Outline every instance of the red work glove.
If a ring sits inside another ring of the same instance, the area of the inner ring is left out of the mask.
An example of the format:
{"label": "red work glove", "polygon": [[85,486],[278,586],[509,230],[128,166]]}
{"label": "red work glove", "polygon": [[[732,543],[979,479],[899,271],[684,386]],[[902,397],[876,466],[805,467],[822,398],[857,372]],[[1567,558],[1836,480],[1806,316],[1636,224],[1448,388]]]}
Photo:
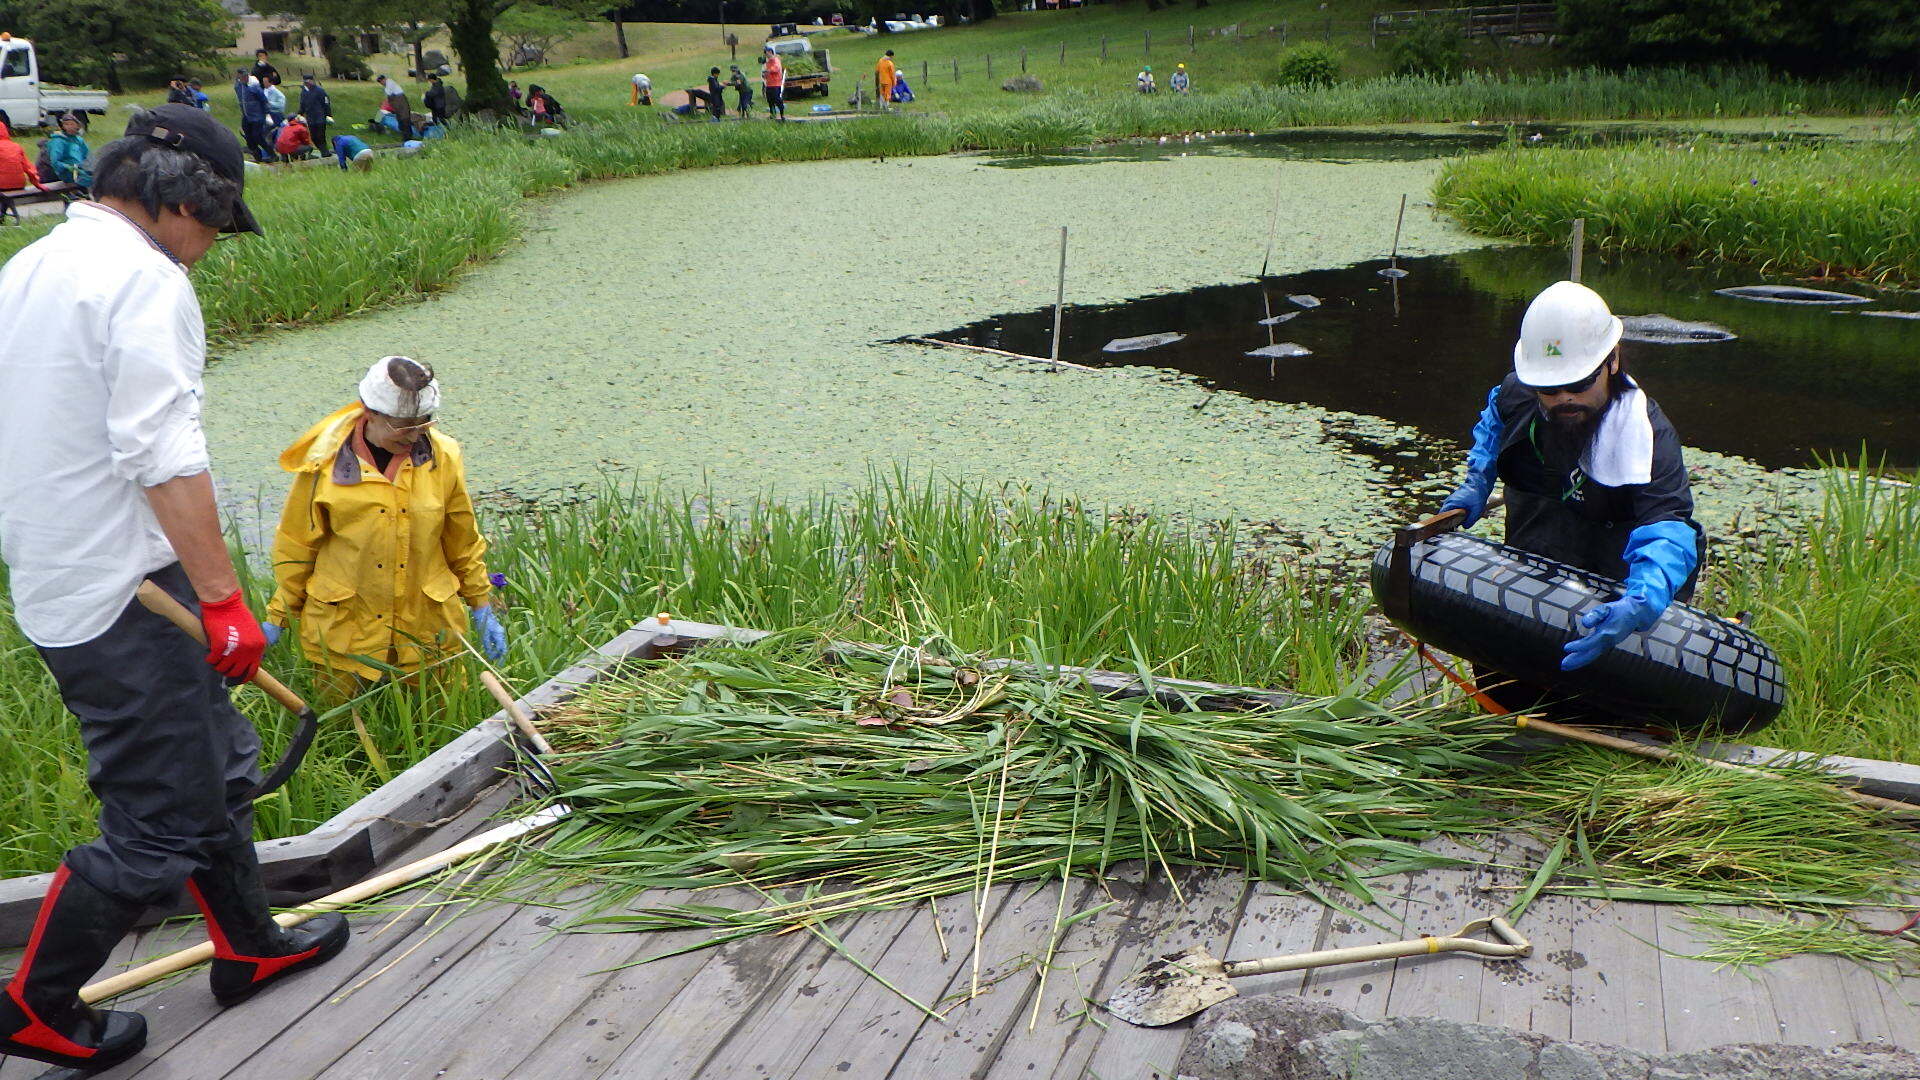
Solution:
{"label": "red work glove", "polygon": [[243,681],[250,680],[258,669],[267,643],[259,624],[247,607],[241,593],[237,591],[221,601],[201,603],[201,618],[211,649],[205,661],[224,676]]}

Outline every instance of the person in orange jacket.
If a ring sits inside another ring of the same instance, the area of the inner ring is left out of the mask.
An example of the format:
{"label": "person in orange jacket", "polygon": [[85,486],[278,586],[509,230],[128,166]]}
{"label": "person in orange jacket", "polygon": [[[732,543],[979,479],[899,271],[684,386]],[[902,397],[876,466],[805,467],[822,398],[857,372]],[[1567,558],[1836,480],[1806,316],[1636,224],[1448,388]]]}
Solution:
{"label": "person in orange jacket", "polygon": [[887,50],[876,66],[876,86],[879,103],[884,108],[891,102],[897,71],[893,50]]}
{"label": "person in orange jacket", "polygon": [[44,185],[35,166],[23,147],[13,140],[4,122],[0,122],[0,190],[15,190],[25,188],[30,184],[34,187],[44,189]]}

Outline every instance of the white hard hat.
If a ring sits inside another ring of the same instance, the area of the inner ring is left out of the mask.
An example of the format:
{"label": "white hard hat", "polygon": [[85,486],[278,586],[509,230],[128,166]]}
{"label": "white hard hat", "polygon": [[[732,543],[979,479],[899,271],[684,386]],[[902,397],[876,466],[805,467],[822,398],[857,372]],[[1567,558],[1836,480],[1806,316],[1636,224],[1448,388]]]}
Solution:
{"label": "white hard hat", "polygon": [[1560,281],[1541,292],[1528,306],[1514,350],[1514,372],[1521,383],[1536,387],[1560,386],[1581,380],[1605,362],[1622,337],[1623,325],[1600,296],[1589,287],[1570,281]]}
{"label": "white hard hat", "polygon": [[402,361],[425,372],[424,366],[408,357],[388,356],[374,362],[359,384],[358,391],[361,402],[372,411],[400,419],[409,419],[431,415],[438,410],[440,403],[440,389],[437,378],[430,379],[418,392],[409,392],[395,382],[388,371],[392,361]]}

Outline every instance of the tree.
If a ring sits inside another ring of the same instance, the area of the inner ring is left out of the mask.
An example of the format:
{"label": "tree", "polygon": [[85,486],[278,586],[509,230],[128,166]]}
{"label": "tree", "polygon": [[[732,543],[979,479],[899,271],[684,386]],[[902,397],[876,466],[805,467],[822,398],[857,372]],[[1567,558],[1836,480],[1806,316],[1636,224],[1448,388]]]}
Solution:
{"label": "tree", "polygon": [[48,80],[87,84],[103,83],[111,93],[125,92],[123,73],[165,77],[191,64],[219,66],[222,52],[231,47],[237,36],[237,25],[218,0],[0,0],[0,24],[36,41],[43,70]]}
{"label": "tree", "polygon": [[1581,59],[1608,65],[1675,63],[1765,63],[1777,68],[1811,74],[1874,71],[1910,78],[1920,67],[1920,21],[1913,18],[1913,0],[1821,0],[1820,4],[1791,0],[1559,0],[1561,22],[1570,49]]}
{"label": "tree", "polygon": [[522,64],[544,62],[547,52],[557,45],[583,32],[587,27],[586,20],[573,11],[524,0],[501,13],[494,25],[495,35],[504,41],[504,67],[509,71]]}
{"label": "tree", "polygon": [[630,57],[630,51],[624,27],[624,17],[625,11],[623,6],[616,6],[610,10],[609,14],[615,31],[617,46],[620,58],[625,59]]}

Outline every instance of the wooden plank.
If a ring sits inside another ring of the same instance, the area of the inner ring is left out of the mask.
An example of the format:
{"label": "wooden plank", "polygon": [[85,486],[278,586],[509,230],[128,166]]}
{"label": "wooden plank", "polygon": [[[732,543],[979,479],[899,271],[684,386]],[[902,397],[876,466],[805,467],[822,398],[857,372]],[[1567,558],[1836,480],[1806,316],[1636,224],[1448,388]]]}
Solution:
{"label": "wooden plank", "polygon": [[[923,1031],[938,1031],[945,1022],[935,1023],[883,987],[869,981],[854,988],[840,1014],[825,1029],[793,1074],[797,1077],[878,1077],[886,1075],[906,1048]],[[937,932],[933,907],[918,905],[911,920],[884,955],[871,964],[877,972],[913,997],[932,1006],[948,994],[951,986],[968,971],[976,917],[973,897],[963,894],[939,899]],[[1016,896],[1013,888],[997,887],[988,903],[988,921],[996,921],[999,911]]]}
{"label": "wooden plank", "polygon": [[1595,902],[1582,919],[1576,921],[1564,961],[1569,971],[1573,1004],[1570,1032],[1572,1039],[1613,1044],[1653,1053],[1665,1052],[1668,1046],[1658,943],[1658,905],[1602,901]]}
{"label": "wooden plank", "polygon": [[[1284,890],[1270,883],[1256,883],[1251,887],[1234,934],[1230,959],[1251,960],[1310,951],[1316,948],[1326,929],[1329,909],[1312,897]],[[1233,984],[1241,995],[1300,994],[1306,976],[1306,972],[1296,971],[1234,980]]]}
{"label": "wooden plank", "polygon": [[[1326,909],[1314,950],[1372,944],[1401,939],[1408,935],[1406,916],[1418,875],[1398,875],[1371,883],[1376,905],[1357,910],[1364,918],[1331,908]],[[1303,976],[1300,993],[1311,1000],[1346,1008],[1365,1019],[1384,1017],[1395,973],[1393,961],[1379,961],[1308,970]]]}
{"label": "wooden plank", "polygon": [[1689,922],[1684,908],[1664,906],[1657,911],[1657,937],[1661,950],[1662,997],[1669,1048],[1674,1051],[1689,1051],[1735,1042],[1778,1042],[1777,1018],[1763,981],[1686,957],[1701,950],[1712,938]]}
{"label": "wooden plank", "polygon": [[[984,1073],[1017,1023],[1024,1024],[1024,1008],[1035,985],[1034,958],[1043,953],[1052,935],[1060,900],[1060,883],[1013,885],[1013,894],[986,927],[980,948],[981,972],[979,996],[968,998],[973,985],[971,960],[953,975],[946,1000],[935,1007],[945,1009],[945,1023],[939,1027],[923,1026],[892,1067],[894,1076],[974,1076]],[[1077,878],[1066,886],[1068,911],[1084,908],[1086,897],[1097,894],[1097,886]]]}
{"label": "wooden plank", "polygon": [[1082,912],[1108,906],[1069,927],[1059,940],[1044,979],[1015,1021],[1015,1036],[1004,1045],[987,1072],[990,1077],[1081,1076],[1099,1041],[1116,1021],[1100,1008],[1111,988],[1151,954],[1152,941],[1137,933],[1130,936],[1142,898],[1143,864],[1131,863],[1084,895]]}
{"label": "wooden plank", "polygon": [[[1487,977],[1487,964],[1483,959],[1453,955],[1429,955],[1396,960],[1384,1012],[1388,1016],[1434,1017],[1469,1022],[1479,1021],[1482,984]],[[1408,888],[1409,901],[1404,924],[1407,934],[1447,935],[1471,920],[1486,914],[1497,900],[1479,890],[1480,874],[1472,868],[1431,870],[1417,877]]]}
{"label": "wooden plank", "polygon": [[[1728,974],[1744,974],[1761,982],[1767,991],[1776,1021],[1772,1041],[1815,1046],[1829,1046],[1862,1041],[1871,1037],[1863,1034],[1859,1006],[1846,987],[1853,977],[1874,981],[1874,973],[1840,957],[1807,955],[1788,958],[1764,965],[1749,974],[1729,970]],[[1880,1005],[1876,994],[1872,1004]]]}
{"label": "wooden plank", "polygon": [[[451,1076],[475,1078],[531,1075],[517,1072],[519,1063],[540,1049],[558,1027],[594,1007],[594,1002],[623,971],[609,971],[706,938],[706,930],[655,933],[609,934],[584,932],[561,933],[514,953],[492,954],[509,958],[513,970],[495,970],[480,977],[464,963],[452,982],[459,984],[462,1000],[444,1005],[459,1010],[465,1019],[429,1027],[383,1068],[382,1080],[422,1080]],[[670,969],[675,961],[688,975],[712,957],[703,952],[642,968],[656,981],[674,982]],[[683,890],[646,895],[645,904],[677,903],[693,895]],[[563,910],[539,915],[557,928],[570,916]],[[410,1004],[399,1016],[409,1019],[418,1011]]]}
{"label": "wooden plank", "polygon": [[1920,1051],[1920,978],[1903,977],[1891,982],[1875,979],[1869,984],[1858,984],[1863,995],[1869,990],[1878,997],[1882,1009],[1877,1015],[1868,1009],[1865,1016],[1882,1018],[1869,1032],[1867,1022],[1862,1023],[1863,1040],[1881,1045],[1892,1045]]}
{"label": "wooden plank", "polygon": [[[822,1032],[840,1016],[855,988],[873,978],[837,950],[817,949],[782,975],[694,1075],[712,1080],[733,1080],[740,1077],[781,1077],[793,1075],[820,1040]],[[886,953],[915,913],[904,907],[839,920],[830,928],[848,954],[869,966]]]}
{"label": "wooden plank", "polygon": [[[1238,871],[1180,871],[1180,894],[1151,874],[1140,905],[1119,937],[1115,959],[1099,999],[1150,958],[1198,944],[1217,956],[1230,956],[1250,888],[1246,875]],[[1110,1080],[1138,1077],[1171,1076],[1192,1027],[1188,1022],[1161,1028],[1139,1028],[1107,1015],[1107,1028],[1092,1050],[1085,1072]]]}
{"label": "wooden plank", "polygon": [[[1572,946],[1575,924],[1588,910],[1583,901],[1545,895],[1536,897],[1517,928],[1533,943],[1532,954],[1524,959],[1483,961],[1478,1022],[1569,1039],[1572,1021]],[[1475,884],[1481,891],[1482,915],[1499,914],[1530,881],[1547,855],[1548,845],[1529,835],[1507,832],[1492,838],[1490,862]]]}
{"label": "wooden plank", "polygon": [[[566,1050],[579,1062],[575,1072],[530,1071],[527,1076],[564,1076],[577,1080],[604,1075],[618,1077],[639,1076],[690,1077],[752,1010],[758,1001],[792,966],[825,951],[825,946],[803,931],[776,936],[761,935],[720,946],[712,961],[702,966],[663,1007],[651,1009],[648,1021],[616,1051],[628,1028],[604,1034],[585,1032],[592,1049],[584,1053],[576,1040],[582,1032],[571,1030]],[[620,1002],[606,1002],[608,1008],[619,1012]]]}

